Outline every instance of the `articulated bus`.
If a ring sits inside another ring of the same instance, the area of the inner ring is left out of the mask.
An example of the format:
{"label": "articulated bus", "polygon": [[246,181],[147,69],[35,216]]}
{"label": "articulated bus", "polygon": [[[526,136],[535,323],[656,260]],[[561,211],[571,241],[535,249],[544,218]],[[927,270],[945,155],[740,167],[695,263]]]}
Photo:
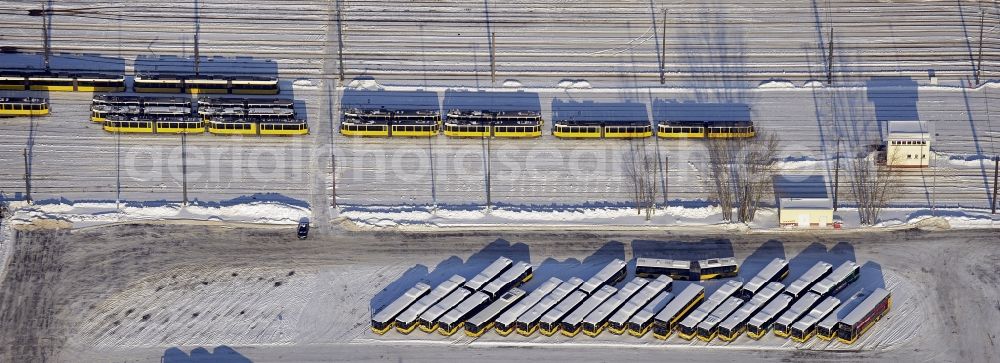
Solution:
{"label": "articulated bus", "polygon": [[464,277],[457,275],[453,276],[433,289],[430,293],[422,297],[396,317],[395,327],[401,333],[408,334],[416,328],[419,316],[429,308],[460,287],[465,281]]}
{"label": "articulated bus", "polygon": [[473,291],[463,287],[457,289],[423,312],[418,319],[419,329],[427,333],[431,333],[438,329],[439,325],[438,320],[448,312],[457,306],[468,297],[473,294]]}
{"label": "articulated bus", "polygon": [[94,96],[92,100],[91,110],[91,114],[90,118],[92,122],[103,123],[109,114],[131,115],[133,116],[142,114],[141,104],[141,98],[133,96],[116,96],[100,94]]}
{"label": "articulated bus", "polygon": [[779,294],[775,298],[749,320],[746,326],[747,335],[754,340],[758,340],[766,334],[770,330],[773,323],[778,317],[786,311],[788,307],[792,304],[793,298],[786,294]]}
{"label": "articulated bus", "polygon": [[495,320],[500,314],[519,301],[526,295],[525,291],[515,287],[509,290],[502,295],[485,308],[465,322],[465,335],[472,337],[478,337],[490,329],[496,324]]}
{"label": "articulated bus", "polygon": [[775,335],[786,338],[790,336],[791,332],[791,326],[799,319],[810,311],[820,300],[820,295],[810,292],[808,292],[797,300],[779,317],[775,321],[773,325],[773,330]]}
{"label": "articulated bus", "polygon": [[532,269],[531,265],[522,261],[515,264],[501,275],[487,285],[482,291],[488,294],[491,300],[498,298],[502,294],[511,288],[518,286],[530,280],[532,276]]}
{"label": "articulated bus", "polygon": [[696,261],[692,269],[692,273],[698,277],[697,280],[704,280],[731,277],[735,277],[738,275],[739,269],[738,263],[734,257],[727,257],[723,258],[715,258]]}
{"label": "articulated bus", "polygon": [[[587,317],[598,308],[614,296],[617,290],[614,287],[605,285],[595,293],[587,298],[585,301],[575,308],[557,324],[557,329],[561,328],[563,335],[572,337],[577,335],[584,327]],[[541,323],[542,333],[546,332],[545,318],[543,318],[543,323]]]}
{"label": "articulated bus", "polygon": [[515,323],[517,332],[524,336],[529,336],[537,330],[539,321],[547,312],[566,298],[585,282],[581,278],[574,277],[562,283],[540,301],[523,314],[517,318]]}
{"label": "articulated bus", "polygon": [[40,116],[49,114],[49,107],[48,100],[43,98],[13,98],[5,97],[0,99],[0,117],[35,116]]}
{"label": "articulated bus", "polygon": [[718,325],[736,311],[745,301],[736,296],[731,296],[705,319],[697,325],[696,329],[698,339],[708,342],[715,338],[718,333]]}
{"label": "articulated bus", "polygon": [[743,286],[739,294],[743,299],[748,300],[758,292],[762,288],[769,283],[782,281],[787,277],[789,270],[787,261],[780,258],[775,258],[765,266],[762,270]]}
{"label": "articulated bus", "polygon": [[630,335],[637,337],[643,337],[653,326],[655,316],[661,311],[674,299],[675,295],[671,292],[663,291],[655,297],[646,305],[629,319],[627,323],[627,329]]}
{"label": "articulated bus", "polygon": [[438,320],[438,329],[439,333],[445,336],[450,336],[463,327],[466,320],[478,313],[490,303],[490,297],[485,293],[480,291],[467,298],[454,308],[449,311],[442,317]]}
{"label": "articulated bus", "polygon": [[607,285],[615,285],[622,281],[625,277],[627,272],[627,264],[623,261],[619,259],[615,259],[603,268],[581,286],[579,289],[589,295],[594,293],[600,286]]}
{"label": "articulated bus", "polygon": [[791,328],[791,340],[798,342],[804,342],[809,340],[817,332],[816,327],[819,322],[830,314],[840,305],[841,301],[835,297],[829,296],[819,304],[803,318],[793,324]]}
{"label": "articulated bus", "polygon": [[651,278],[660,275],[666,275],[675,280],[691,280],[691,261],[686,261],[649,258],[640,257],[636,259],[636,276]]}
{"label": "articulated bus", "polygon": [[[577,290],[561,301],[556,306],[551,309],[539,320],[538,325],[540,331],[543,335],[550,336],[556,333],[560,327],[561,320],[572,311],[583,304],[590,296],[585,292]],[[610,296],[616,289],[609,286],[605,286],[600,290],[595,292],[594,296]]]}
{"label": "articulated bus", "polygon": [[657,136],[661,138],[750,138],[756,136],[756,131],[752,121],[660,121],[657,125]]}
{"label": "articulated bus", "polygon": [[661,275],[654,280],[650,282],[634,295],[611,316],[608,320],[608,328],[611,333],[621,335],[628,329],[629,320],[645,306],[658,295],[663,292],[672,290],[673,279],[665,275]]}
{"label": "articulated bus", "polygon": [[835,338],[837,324],[863,301],[865,296],[864,291],[859,291],[849,298],[825,318],[820,321],[817,325],[817,335],[820,339],[829,341]]}
{"label": "articulated bus", "polygon": [[788,286],[784,292],[795,298],[797,298],[808,292],[811,286],[828,275],[833,265],[825,262],[821,261],[818,262],[797,279]]}
{"label": "articulated bus", "polygon": [[555,277],[552,277],[543,283],[515,305],[509,309],[505,311],[496,319],[495,330],[500,336],[506,336],[513,332],[516,327],[516,322],[519,317],[534,306],[564,281]]}
{"label": "articulated bus", "polygon": [[640,277],[635,277],[610,298],[605,301],[598,306],[583,319],[583,331],[587,336],[595,337],[600,334],[607,325],[611,315],[648,284],[650,280]]}
{"label": "articulated bus", "polygon": [[856,263],[852,261],[846,261],[836,268],[825,278],[812,286],[811,290],[821,296],[833,296],[858,279],[860,275],[860,266]]}
{"label": "articulated bus", "polygon": [[700,306],[677,325],[678,335],[685,340],[690,340],[697,335],[697,328],[700,323],[709,316],[727,300],[735,294],[742,287],[742,282],[732,281],[728,281],[706,299]]}
{"label": "articulated bus", "polygon": [[878,288],[873,292],[848,315],[837,324],[836,330],[836,334],[838,341],[848,344],[853,344],[856,340],[870,329],[873,324],[879,320],[890,310],[892,302],[890,293],[886,290],[882,288]]}
{"label": "articulated bus", "polygon": [[579,139],[584,138],[614,138],[621,139],[644,138],[652,136],[652,128],[648,121],[644,120],[626,121],[585,121],[561,120],[553,123],[552,132],[554,136],[561,138]]}
{"label": "articulated bus", "polygon": [[420,282],[373,316],[371,322],[371,327],[372,331],[378,334],[383,334],[391,328],[394,324],[395,318],[411,305],[430,291],[430,286],[424,283]]}
{"label": "articulated bus", "polygon": [[473,291],[480,291],[496,278],[509,269],[513,265],[513,261],[505,257],[500,257],[485,268],[478,274],[465,283],[465,287]]}
{"label": "articulated bus", "polygon": [[[699,285],[691,284],[674,297],[662,310],[657,311],[652,326],[654,337],[661,339],[667,339],[676,328],[680,321],[686,318],[689,312],[703,301],[705,297],[705,288]],[[630,334],[640,337],[646,333],[650,327],[645,320],[639,319],[636,321],[630,321]]]}
{"label": "articulated bus", "polygon": [[747,328],[748,320],[771,302],[775,298],[780,295],[785,286],[778,282],[771,282],[744,304],[734,313],[719,325],[719,337],[724,341],[732,341],[739,337]]}

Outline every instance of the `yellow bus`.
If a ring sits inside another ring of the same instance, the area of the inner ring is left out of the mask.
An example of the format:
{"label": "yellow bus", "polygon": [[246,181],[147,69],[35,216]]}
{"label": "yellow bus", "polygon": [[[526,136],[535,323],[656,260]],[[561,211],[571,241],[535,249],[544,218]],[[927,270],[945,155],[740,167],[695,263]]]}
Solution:
{"label": "yellow bus", "polygon": [[687,317],[689,312],[701,303],[705,297],[705,291],[704,287],[694,284],[690,284],[675,297],[660,311],[656,313],[651,324],[647,321],[630,321],[630,334],[637,336],[645,335],[648,330],[652,327],[654,337],[661,339],[667,339],[677,327],[678,323]]}

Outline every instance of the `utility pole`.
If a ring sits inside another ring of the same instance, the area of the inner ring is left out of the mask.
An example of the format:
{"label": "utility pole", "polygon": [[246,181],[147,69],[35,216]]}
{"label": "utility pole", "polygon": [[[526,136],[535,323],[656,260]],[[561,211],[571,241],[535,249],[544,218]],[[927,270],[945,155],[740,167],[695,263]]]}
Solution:
{"label": "utility pole", "polygon": [[26,196],[26,200],[28,204],[32,204],[31,191],[31,180],[30,169],[28,159],[28,148],[23,149],[24,165],[24,176]]}
{"label": "utility pole", "polygon": [[200,74],[200,12],[199,0],[194,0],[194,19],[195,23],[194,42],[194,72],[196,76]]}
{"label": "utility pole", "polygon": [[46,72],[50,72],[50,49],[49,18],[52,10],[47,8],[45,4],[43,4],[41,9],[36,9],[28,10],[28,16],[38,16],[42,18],[43,46],[43,63]]}
{"label": "utility pole", "polygon": [[833,210],[837,212],[838,205],[839,183],[840,154],[840,148],[841,140],[842,139],[838,138],[835,159],[835,172],[833,186]]}
{"label": "utility pole", "polygon": [[336,160],[335,155],[331,153],[331,175],[332,179],[331,188],[331,207],[335,208],[337,207],[336,196]]}
{"label": "utility pole", "polygon": [[344,81],[345,77],[344,69],[343,46],[343,25],[340,0],[336,0],[336,19],[338,31],[337,33],[338,37],[338,54],[339,76],[340,81]]}
{"label": "utility pole", "polygon": [[428,152],[430,169],[431,185],[431,190],[432,204],[435,210],[437,206],[436,199],[436,185],[435,162],[433,148],[432,138],[427,138],[428,142]]}
{"label": "utility pole", "polygon": [[492,129],[494,125],[490,121],[489,129],[484,137],[485,141],[484,145],[485,149],[484,162],[484,180],[486,196],[487,211],[491,208],[492,203],[491,196],[491,140]]}
{"label": "utility pole", "polygon": [[491,73],[491,79],[493,84],[495,85],[496,79],[496,41],[495,32],[491,32],[490,51]]}
{"label": "utility pole", "polygon": [[120,137],[121,133],[119,127],[116,131],[116,210],[120,212],[121,210],[120,204],[121,188],[121,179],[120,156]]}
{"label": "utility pole", "polygon": [[666,61],[665,57],[666,53],[665,51],[666,41],[666,28],[667,22],[666,18],[667,10],[665,7],[662,11],[662,19],[661,46],[660,69],[660,83],[665,85],[665,65]]}
{"label": "utility pole", "polygon": [[994,176],[992,200],[991,210],[991,214],[996,214],[997,206],[998,188],[998,181],[1000,181],[1000,154],[995,157],[995,163]]}
{"label": "utility pole", "polygon": [[186,153],[186,133],[181,133],[182,161],[182,188],[183,194],[182,205],[187,207],[188,203],[187,180],[186,170],[187,172]]}
{"label": "utility pole", "polygon": [[833,49],[834,43],[833,39],[834,37],[834,28],[831,26],[830,31],[828,48],[827,77],[827,83],[828,85],[832,84],[833,55],[834,51]]}
{"label": "utility pole", "polygon": [[983,39],[984,35],[985,15],[981,8],[980,11],[980,21],[979,34],[978,51],[977,62],[976,66],[974,70],[974,77],[977,87],[980,83],[981,67],[981,63],[983,51]]}

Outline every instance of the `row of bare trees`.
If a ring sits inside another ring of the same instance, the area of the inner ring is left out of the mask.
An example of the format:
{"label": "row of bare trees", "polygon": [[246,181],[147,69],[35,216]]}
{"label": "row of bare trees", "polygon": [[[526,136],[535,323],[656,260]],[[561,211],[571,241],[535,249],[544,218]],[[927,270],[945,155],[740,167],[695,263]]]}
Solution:
{"label": "row of bare trees", "polygon": [[[710,196],[720,207],[723,220],[729,222],[748,223],[753,222],[762,202],[774,196],[773,181],[780,171],[777,163],[779,159],[780,139],[774,132],[759,130],[754,138],[714,138],[706,141],[709,162],[707,172],[707,182]],[[899,173],[886,165],[884,154],[879,154],[874,147],[881,142],[869,138],[865,141],[852,143],[859,146],[847,149],[844,166],[847,178],[848,191],[857,208],[862,226],[878,223],[880,212],[889,205],[899,185]],[[646,143],[641,141],[631,141],[623,156],[623,171],[634,200],[634,204],[639,215],[645,214],[647,220],[653,216],[656,208],[656,194],[659,189],[658,158],[655,152],[648,149]],[[842,167],[839,159],[836,168]],[[840,188],[833,188],[835,192]]]}

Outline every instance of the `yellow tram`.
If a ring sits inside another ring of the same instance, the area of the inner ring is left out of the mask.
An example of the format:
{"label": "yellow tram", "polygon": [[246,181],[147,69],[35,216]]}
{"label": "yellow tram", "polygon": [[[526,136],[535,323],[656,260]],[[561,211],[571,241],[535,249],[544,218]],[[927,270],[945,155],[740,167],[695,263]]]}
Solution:
{"label": "yellow tram", "polygon": [[32,75],[27,78],[29,87],[29,90],[42,91],[75,91],[75,78],[66,74],[39,74],[37,75]]}
{"label": "yellow tram", "polygon": [[230,79],[230,89],[232,94],[245,94],[268,95],[277,95],[280,91],[278,80],[274,78],[257,77],[247,76],[237,76]]}
{"label": "yellow tram", "polygon": [[95,95],[92,100],[90,121],[94,122],[103,123],[109,114],[137,115],[141,114],[141,98],[133,96],[123,96]]}
{"label": "yellow tram", "polygon": [[85,92],[122,92],[126,91],[125,75],[84,74],[76,75],[76,91]]}
{"label": "yellow tram", "polygon": [[598,138],[626,139],[639,138],[646,138],[652,136],[652,127],[648,122],[643,120],[631,121],[584,121],[564,120],[554,122],[552,131],[554,136],[561,138],[575,139]]}
{"label": "yellow tram", "polygon": [[216,117],[206,121],[208,132],[215,135],[257,135],[257,123],[244,118],[230,118]]}
{"label": "yellow tram", "polygon": [[0,90],[15,90],[20,91],[27,90],[27,77],[20,73],[0,73]]}
{"label": "yellow tram", "polygon": [[437,135],[441,127],[441,120],[440,113],[436,110],[399,110],[391,111],[383,109],[361,109],[353,108],[344,111],[343,119],[340,126],[340,133],[346,136],[375,137],[432,137]]}
{"label": "yellow tram", "polygon": [[684,138],[751,138],[756,136],[756,131],[752,121],[674,121],[670,122],[664,121],[657,124],[657,136],[661,138],[673,138],[677,139]]}
{"label": "yellow tram", "polygon": [[191,94],[225,94],[229,92],[230,85],[229,80],[223,77],[215,76],[193,76],[191,77],[185,77],[183,80],[185,90]]}
{"label": "yellow tram", "polygon": [[134,78],[133,88],[136,93],[182,93],[184,88],[183,79],[177,76],[161,75],[136,75]]}
{"label": "yellow tram", "polygon": [[49,109],[48,100],[43,98],[0,98],[0,116],[6,117],[29,116],[40,116],[49,114]]}

